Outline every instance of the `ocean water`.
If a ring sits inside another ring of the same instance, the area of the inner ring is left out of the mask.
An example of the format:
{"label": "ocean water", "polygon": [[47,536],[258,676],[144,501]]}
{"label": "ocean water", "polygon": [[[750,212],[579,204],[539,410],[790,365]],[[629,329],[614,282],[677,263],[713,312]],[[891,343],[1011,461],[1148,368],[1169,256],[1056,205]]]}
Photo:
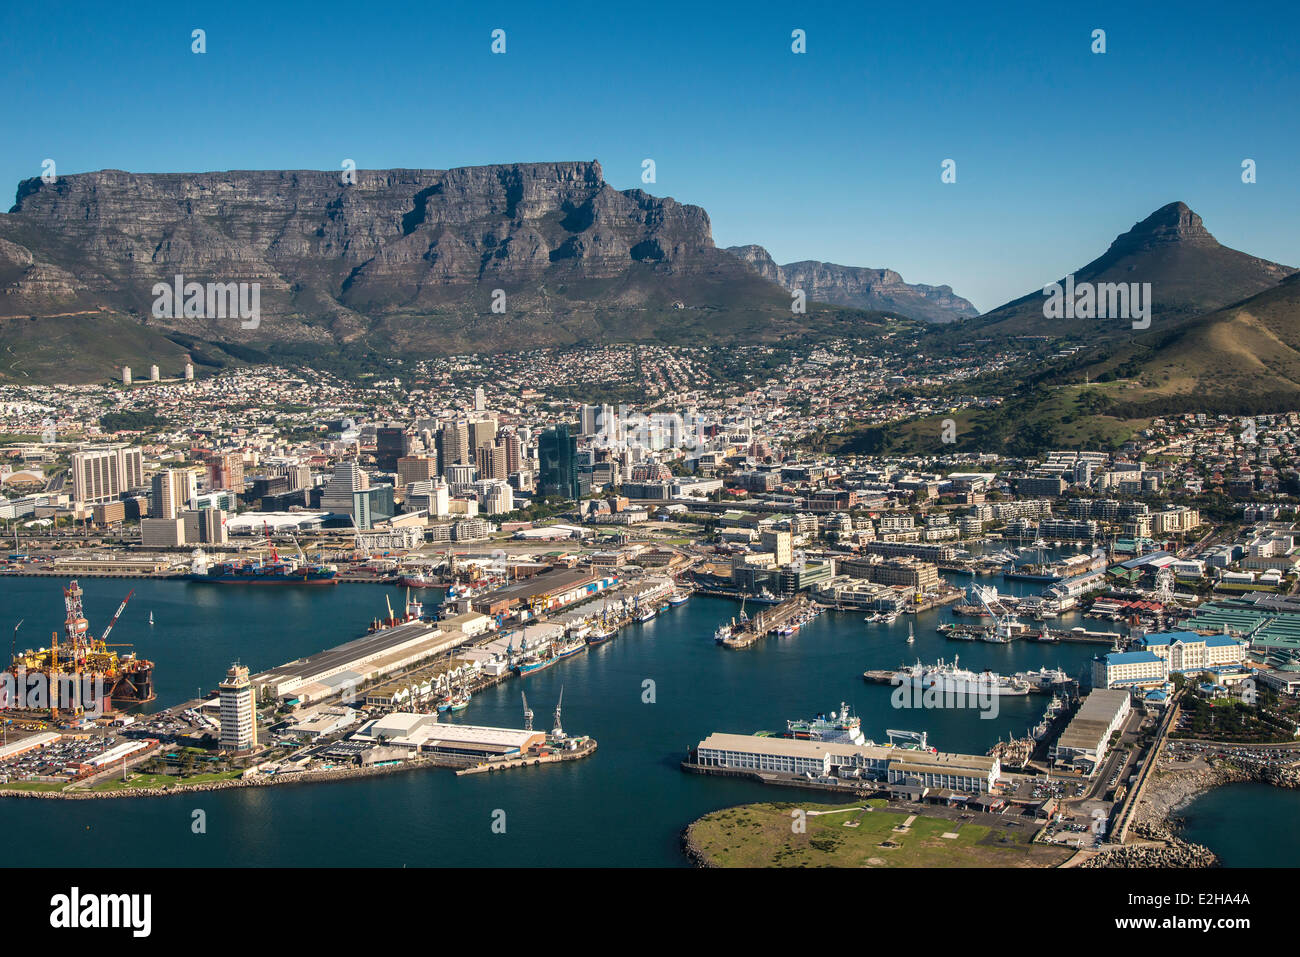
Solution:
{"label": "ocean water", "polygon": [[1300,864],[1300,792],[1258,783],[1235,783],[1214,789],[1200,796],[1177,814],[1186,821],[1182,835],[1186,840],[1206,846],[1216,853],[1225,867],[1294,867]]}

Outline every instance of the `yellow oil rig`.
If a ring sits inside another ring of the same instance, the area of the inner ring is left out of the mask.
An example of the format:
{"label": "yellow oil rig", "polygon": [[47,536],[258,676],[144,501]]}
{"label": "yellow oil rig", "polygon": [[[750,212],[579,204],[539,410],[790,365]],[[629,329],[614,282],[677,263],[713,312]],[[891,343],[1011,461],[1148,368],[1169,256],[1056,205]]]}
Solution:
{"label": "yellow oil rig", "polygon": [[112,648],[131,646],[122,644],[110,645],[107,639],[134,592],[130,592],[122,602],[102,635],[97,639],[90,633],[89,624],[83,612],[82,591],[77,581],[73,579],[63,590],[66,616],[63,639],[53,632],[50,647],[16,653],[8,670],[17,680],[17,685],[25,688],[34,674],[44,675],[47,703],[42,710],[75,712],[85,710],[83,701],[79,699],[69,707],[60,707],[55,690],[71,686],[86,687],[88,682],[102,689],[105,704],[115,707],[130,707],[154,700],[153,674],[154,662],[137,657],[133,652],[119,653]]}

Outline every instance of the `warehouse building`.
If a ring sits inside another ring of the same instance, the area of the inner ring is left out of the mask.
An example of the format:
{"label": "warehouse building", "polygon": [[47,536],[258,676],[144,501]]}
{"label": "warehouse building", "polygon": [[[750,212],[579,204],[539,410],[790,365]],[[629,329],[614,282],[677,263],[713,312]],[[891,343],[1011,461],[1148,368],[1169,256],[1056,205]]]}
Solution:
{"label": "warehouse building", "polygon": [[546,745],[545,732],[437,722],[437,714],[394,712],[366,723],[349,739],[357,742],[378,744],[406,750],[411,757],[426,755],[480,759],[502,758],[520,754],[530,749]]}
{"label": "warehouse building", "polygon": [[1057,765],[1064,765],[1091,775],[1103,763],[1113,733],[1122,728],[1132,709],[1130,691],[1120,690],[1095,690],[1089,693],[1053,748],[1053,759]]}

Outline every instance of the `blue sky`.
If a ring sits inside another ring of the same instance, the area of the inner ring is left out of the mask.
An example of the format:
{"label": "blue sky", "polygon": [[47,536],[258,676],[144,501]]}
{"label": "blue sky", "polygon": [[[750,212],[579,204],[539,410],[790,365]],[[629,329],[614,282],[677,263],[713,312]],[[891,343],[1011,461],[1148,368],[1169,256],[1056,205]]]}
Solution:
{"label": "blue sky", "polygon": [[[364,168],[432,168],[523,161],[598,159],[615,188],[640,187],[641,161],[654,158],[658,181],[646,189],[706,208],[719,246],[758,242],[780,262],[807,258],[898,270],[908,282],[948,283],[984,310],[1041,286],[1100,254],[1114,237],[1167,201],[1187,201],[1221,242],[1269,259],[1300,266],[1300,148],[1297,4],[1058,4],[707,3],[251,3],[234,0],[220,4],[6,5],[1,15],[0,188],[7,210],[19,179],[40,175],[42,159],[53,157],[61,174],[108,168],[155,172],[258,168],[338,169],[346,157]],[[507,54],[490,54],[490,32],[506,29]],[[791,30],[806,30],[807,54],[791,53]],[[1245,157],[1258,163],[1258,183],[1240,182]],[[194,28],[207,31],[207,53],[190,53]],[[1107,53],[1090,52],[1094,28],[1106,29]],[[957,183],[940,183],[941,162],[957,162]]]}

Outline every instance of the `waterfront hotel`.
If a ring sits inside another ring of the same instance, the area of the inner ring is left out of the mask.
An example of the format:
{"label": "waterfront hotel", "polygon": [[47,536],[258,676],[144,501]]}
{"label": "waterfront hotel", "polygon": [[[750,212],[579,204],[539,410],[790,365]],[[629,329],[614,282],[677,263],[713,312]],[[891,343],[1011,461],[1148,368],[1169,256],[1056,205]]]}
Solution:
{"label": "waterfront hotel", "polygon": [[1134,640],[1131,651],[1111,653],[1095,659],[1093,665],[1093,685],[1098,688],[1126,688],[1130,690],[1147,690],[1162,688],[1174,673],[1192,676],[1208,671],[1215,674],[1219,683],[1227,684],[1246,677],[1247,673],[1242,667],[1245,655],[1245,643],[1225,635],[1202,635],[1188,631],[1144,635]]}

